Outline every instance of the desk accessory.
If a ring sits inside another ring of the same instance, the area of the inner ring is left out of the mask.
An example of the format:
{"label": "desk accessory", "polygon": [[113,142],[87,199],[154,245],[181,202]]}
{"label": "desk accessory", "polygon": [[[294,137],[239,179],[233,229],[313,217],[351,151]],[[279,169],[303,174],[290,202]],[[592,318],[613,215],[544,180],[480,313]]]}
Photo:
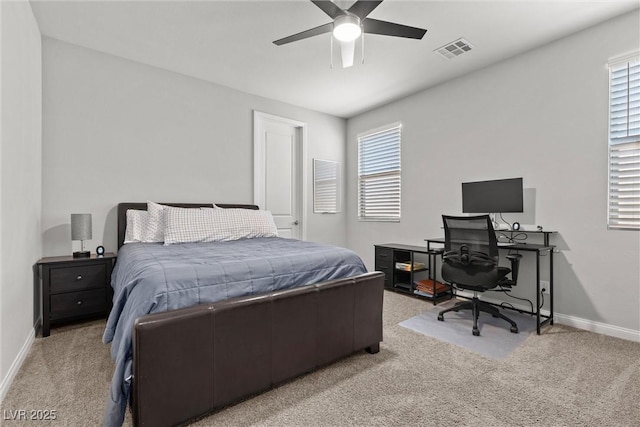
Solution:
{"label": "desk accessory", "polygon": [[81,250],[73,253],[73,258],[90,258],[90,251],[85,251],[84,246],[84,241],[92,239],[92,218],[91,214],[83,214],[71,214],[71,240],[81,240]]}
{"label": "desk accessory", "polygon": [[105,248],[101,245],[96,248],[96,253],[98,257],[103,257],[105,252]]}

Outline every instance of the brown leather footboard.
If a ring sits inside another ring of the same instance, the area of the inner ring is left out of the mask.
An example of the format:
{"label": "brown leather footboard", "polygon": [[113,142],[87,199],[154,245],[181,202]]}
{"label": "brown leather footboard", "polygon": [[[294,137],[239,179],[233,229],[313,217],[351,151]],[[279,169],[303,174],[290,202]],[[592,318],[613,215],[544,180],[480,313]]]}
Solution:
{"label": "brown leather footboard", "polygon": [[378,271],[354,277],[256,296],[251,296],[141,317],[135,322],[133,334],[133,378],[131,402],[134,424],[144,426],[168,426],[178,424],[265,390],[363,349],[376,354],[382,339],[382,312],[384,275]]}

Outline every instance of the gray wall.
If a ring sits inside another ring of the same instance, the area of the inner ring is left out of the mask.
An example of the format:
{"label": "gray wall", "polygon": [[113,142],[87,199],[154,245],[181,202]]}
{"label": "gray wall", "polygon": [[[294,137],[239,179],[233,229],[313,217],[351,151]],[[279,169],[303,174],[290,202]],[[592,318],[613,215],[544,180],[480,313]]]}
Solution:
{"label": "gray wall", "polygon": [[[639,49],[639,15],[636,11],[506,61],[351,119],[347,126],[348,246],[362,255],[369,267],[373,269],[373,244],[389,242],[424,244],[423,238],[441,236],[441,214],[461,214],[461,182],[523,176],[527,197],[527,213],[519,215],[504,215],[506,219],[559,231],[552,241],[561,251],[555,255],[556,307],[562,322],[637,339],[640,328],[640,234],[636,231],[608,231],[606,225],[607,203],[608,59]],[[357,221],[357,133],[398,121],[402,122],[402,221],[398,223],[367,223]],[[536,275],[530,258],[524,263],[518,292],[533,299],[535,286],[530,278]],[[463,56],[450,61],[451,67],[464,60]]]}
{"label": "gray wall", "polygon": [[[253,203],[253,109],[305,122],[308,126],[308,181],[304,184],[310,196],[312,189],[312,159],[316,157],[339,161],[344,165],[346,122],[342,119],[247,94],[224,87],[48,38],[43,38],[43,191],[42,218],[44,255],[59,255],[73,252],[70,237],[70,213],[93,213],[93,240],[86,243],[93,252],[98,244],[103,244],[109,252],[116,249],[115,206],[122,201],[153,201]],[[308,199],[308,239],[346,245],[345,215],[314,215],[311,195]],[[73,250],[77,250],[78,242],[73,242]]]}
{"label": "gray wall", "polygon": [[1,54],[1,72],[0,215],[0,398],[3,396],[23,357],[33,336],[34,316],[34,303],[32,267],[40,257],[42,252],[40,219],[41,209],[41,36],[29,3],[25,1],[15,2],[0,2]]}

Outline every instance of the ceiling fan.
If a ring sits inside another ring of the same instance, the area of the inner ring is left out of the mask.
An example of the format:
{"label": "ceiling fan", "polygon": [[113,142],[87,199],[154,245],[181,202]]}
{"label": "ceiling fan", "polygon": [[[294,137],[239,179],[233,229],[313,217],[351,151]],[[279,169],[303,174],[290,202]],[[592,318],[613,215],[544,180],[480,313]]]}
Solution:
{"label": "ceiling fan", "polygon": [[332,1],[324,0],[310,0],[314,4],[327,14],[334,21],[272,42],[278,46],[322,34],[332,32],[334,37],[340,42],[343,67],[353,66],[355,51],[355,41],[364,33],[416,39],[422,39],[427,30],[366,17],[383,1],[358,0],[347,9],[342,9]]}

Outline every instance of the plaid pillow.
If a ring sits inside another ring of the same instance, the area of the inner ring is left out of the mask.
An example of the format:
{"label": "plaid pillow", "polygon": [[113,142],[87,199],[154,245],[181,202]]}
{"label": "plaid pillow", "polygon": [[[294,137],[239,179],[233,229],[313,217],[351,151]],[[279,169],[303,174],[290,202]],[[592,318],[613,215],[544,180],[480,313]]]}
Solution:
{"label": "plaid pillow", "polygon": [[164,210],[167,206],[148,201],[147,204],[147,224],[144,232],[142,241],[147,243],[164,242]]}
{"label": "plaid pillow", "polygon": [[126,229],[125,233],[124,244],[143,241],[143,235],[146,230],[147,222],[147,211],[141,210],[136,210],[128,209],[126,212]]}
{"label": "plaid pillow", "polygon": [[227,241],[245,238],[268,237],[277,237],[277,230],[270,211],[242,209],[186,209],[166,207],[164,238],[165,245],[181,243]]}

